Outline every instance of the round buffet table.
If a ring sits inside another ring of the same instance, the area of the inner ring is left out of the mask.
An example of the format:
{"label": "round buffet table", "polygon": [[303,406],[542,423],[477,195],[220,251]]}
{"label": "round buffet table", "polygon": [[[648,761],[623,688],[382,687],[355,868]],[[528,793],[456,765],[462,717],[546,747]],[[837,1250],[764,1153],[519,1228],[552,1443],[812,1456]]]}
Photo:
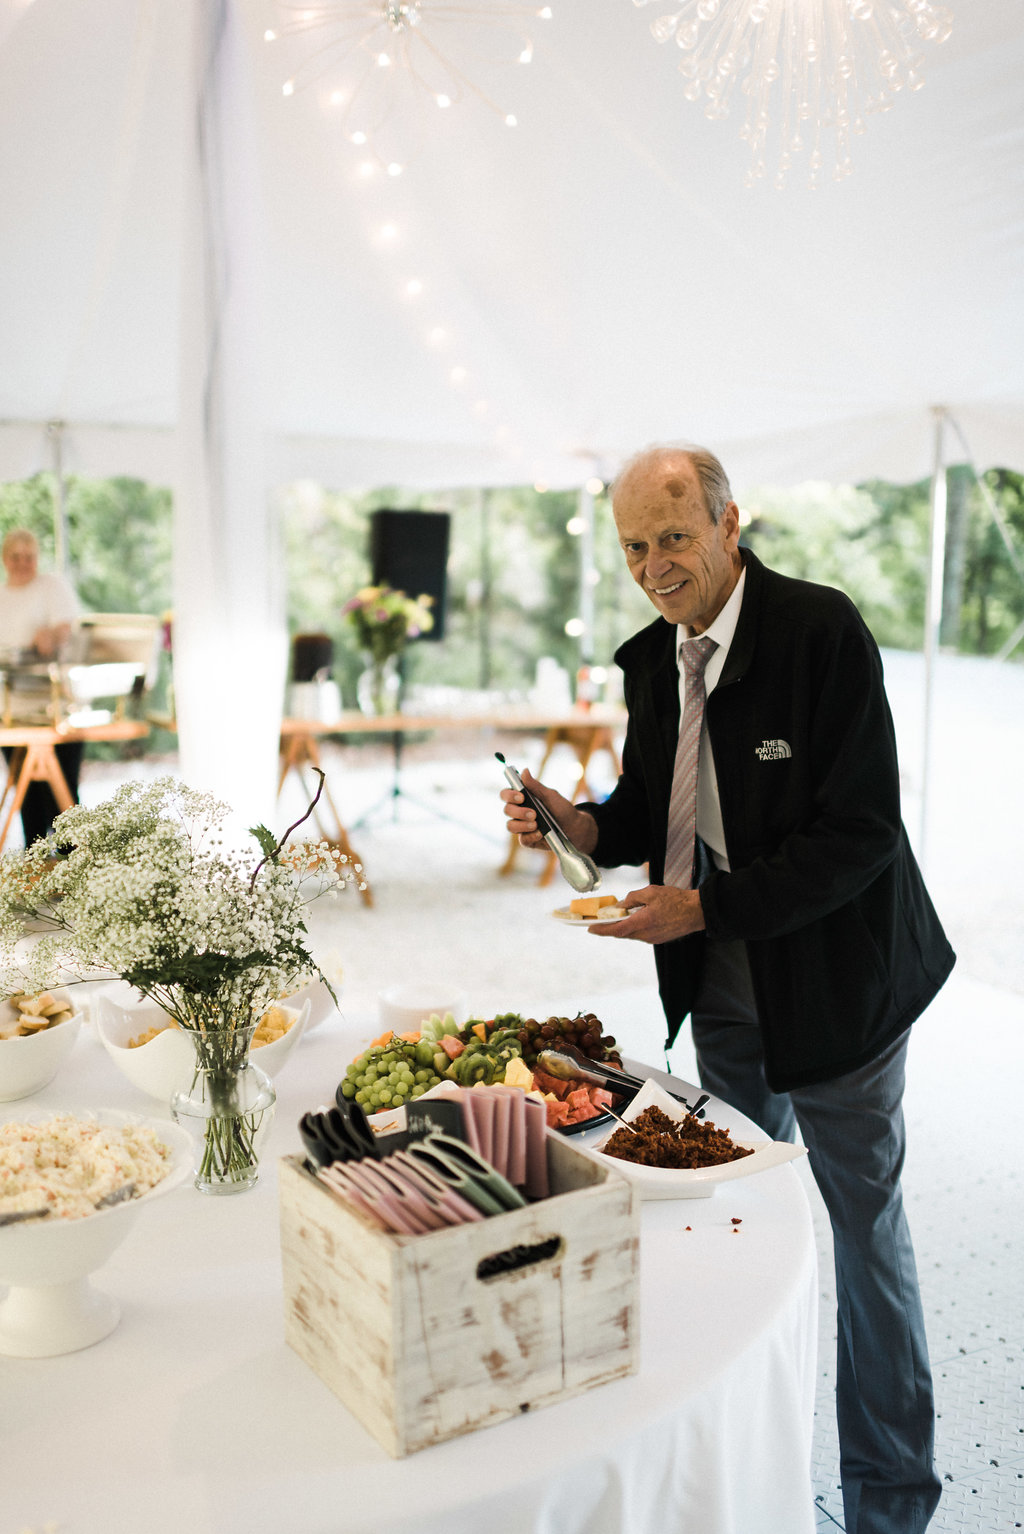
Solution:
{"label": "round buffet table", "polygon": [[[3,1532],[52,1526],[68,1534],[282,1534],[632,1534],[801,1534],[814,1528],[810,1460],[816,1345],[816,1257],[810,1212],[800,1180],[790,1165],[724,1184],[709,1198],[643,1204],[641,1248],[641,1365],[638,1374],[394,1462],[284,1341],[276,1178],[277,1158],[302,1151],[296,1127],[300,1113],[329,1101],[347,1063],[376,1030],[335,1013],[306,1034],[277,1077],[278,1110],[256,1189],[226,1198],[204,1198],[187,1183],[143,1211],[128,1238],[93,1280],[122,1307],[118,1329],[93,1347],[47,1360],[0,1359],[0,1397],[4,1405]],[[170,1117],[120,1075],[88,1023],[56,1081],[35,1097],[0,1105],[5,1122],[56,1109],[117,1108]],[[713,1099],[708,1116],[736,1132],[751,1128],[743,1117]]]}

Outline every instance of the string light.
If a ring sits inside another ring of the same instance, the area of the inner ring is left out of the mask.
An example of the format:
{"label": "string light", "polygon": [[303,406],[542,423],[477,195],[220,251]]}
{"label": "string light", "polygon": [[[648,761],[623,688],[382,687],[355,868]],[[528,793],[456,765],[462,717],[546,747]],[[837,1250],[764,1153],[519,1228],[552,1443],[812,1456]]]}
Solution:
{"label": "string light", "polygon": [[[279,45],[287,39],[310,39],[314,46],[281,88],[286,97],[330,73],[343,75],[343,88],[330,92],[330,104],[345,107],[344,126],[362,133],[361,143],[377,144],[389,134],[403,134],[396,119],[419,102],[444,111],[472,96],[511,129],[519,126],[516,114],[495,102],[478,81],[483,60],[474,56],[474,34],[498,39],[499,48],[508,38],[510,63],[530,64],[534,53],[534,41],[525,29],[530,23],[552,19],[551,6],[500,0],[485,4],[464,0],[324,0],[320,5],[299,7],[279,0],[282,24],[263,33],[266,43]],[[384,163],[394,162],[397,157],[381,148]],[[404,163],[409,155],[400,153],[396,162]]]}
{"label": "string light", "polygon": [[[797,160],[806,150],[809,185],[820,187],[826,168],[825,142],[834,139],[832,179],[839,182],[852,172],[851,137],[865,132],[867,116],[889,110],[897,93],[921,88],[921,45],[944,42],[952,30],[952,13],[930,0],[684,0],[672,11],[657,17],[650,29],[657,43],[675,42],[682,55],[678,67],[687,83],[682,94],[693,103],[703,101],[705,115],[713,120],[727,116],[735,89],[748,99],[741,137],[749,143],[751,159],[745,179],[749,187],[769,174],[766,157],[772,99],[778,97],[780,146],[773,181],[782,190]],[[632,0],[638,8],[651,0]]]}
{"label": "string light", "polygon": [[[265,32],[265,40],[282,49],[291,37],[316,44],[281,87],[285,96],[294,96],[320,80],[315,96],[357,154],[349,172],[376,200],[379,214],[366,220],[368,243],[415,261],[414,232],[394,194],[383,186],[406,172],[409,156],[397,151],[402,118],[419,112],[419,121],[413,124],[412,148],[426,141],[422,113],[446,112],[473,97],[513,128],[519,125],[516,115],[493,102],[475,82],[477,69],[460,48],[475,27],[498,45],[490,49],[490,63],[502,52],[511,66],[531,62],[534,42],[522,30],[527,20],[551,20],[551,7],[495,0],[485,5],[471,0],[325,0],[321,5],[297,7],[283,0],[284,24]],[[421,341],[440,354],[438,360],[454,395],[462,397],[467,414],[482,423],[492,419],[498,408],[480,394],[481,384],[468,365],[455,360],[464,343],[446,324],[443,311],[418,329]],[[407,269],[392,289],[396,300],[415,301],[425,292],[425,283]],[[507,456],[519,451],[512,427],[505,422],[493,429],[492,440]],[[397,217],[380,222],[388,210]],[[331,80],[331,70],[343,76]]]}

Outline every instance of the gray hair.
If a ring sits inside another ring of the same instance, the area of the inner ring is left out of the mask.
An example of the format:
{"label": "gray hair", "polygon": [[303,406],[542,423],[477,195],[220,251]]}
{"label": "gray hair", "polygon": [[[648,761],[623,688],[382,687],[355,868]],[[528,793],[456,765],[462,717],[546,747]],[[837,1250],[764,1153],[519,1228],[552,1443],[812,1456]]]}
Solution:
{"label": "gray hair", "polygon": [[659,444],[644,448],[625,463],[610,488],[613,505],[618,486],[637,469],[652,469],[665,460],[684,456],[690,461],[702,490],[704,501],[713,524],[719,524],[727,506],[734,500],[727,474],[719,459],[709,450],[699,446],[687,444]]}

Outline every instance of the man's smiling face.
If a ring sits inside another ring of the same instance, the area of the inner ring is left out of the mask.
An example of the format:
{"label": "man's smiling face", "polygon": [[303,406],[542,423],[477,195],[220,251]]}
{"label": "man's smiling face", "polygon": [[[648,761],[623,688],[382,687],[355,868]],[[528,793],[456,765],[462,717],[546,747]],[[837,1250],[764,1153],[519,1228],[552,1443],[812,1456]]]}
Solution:
{"label": "man's smiling face", "polygon": [[738,551],[739,515],[735,503],[729,502],[718,525],[711,520],[699,480],[686,452],[668,452],[653,460],[643,460],[625,473],[616,487],[613,510],[620,541],[632,576],[668,623],[688,625],[695,633],[703,632],[723,608],[737,582],[742,566]]}

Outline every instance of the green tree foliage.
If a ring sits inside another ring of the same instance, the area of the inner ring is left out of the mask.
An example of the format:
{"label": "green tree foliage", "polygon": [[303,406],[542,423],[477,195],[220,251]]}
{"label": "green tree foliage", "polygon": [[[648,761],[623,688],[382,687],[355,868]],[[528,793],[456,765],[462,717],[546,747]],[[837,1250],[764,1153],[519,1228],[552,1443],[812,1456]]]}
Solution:
{"label": "green tree foliage", "polygon": [[[65,509],[68,539],[69,576],[86,611],[161,613],[171,605],[172,512],[171,491],[124,477],[97,481],[71,477],[67,483]],[[52,473],[42,472],[25,481],[0,485],[0,538],[17,526],[29,527],[40,543],[41,568],[53,568],[55,552],[56,484]]]}
{"label": "green tree foliage", "polygon": [[68,493],[67,510],[75,583],[84,608],[91,611],[161,613],[171,607],[172,529],[172,503],[170,490],[152,487],[139,480],[121,477],[102,481],[73,480]]}
{"label": "green tree foliage", "polygon": [[[748,496],[746,506],[754,519],[743,537],[765,562],[784,573],[837,586],[854,600],[881,646],[915,649],[923,645],[930,557],[930,481],[903,486],[873,481],[859,487],[807,484],[786,490],[767,489]],[[949,469],[950,503],[963,501],[950,525],[946,551],[947,598],[953,596],[959,621],[951,625],[946,601],[944,634],[965,653],[994,654],[1024,620],[1024,583],[987,501],[966,465]],[[992,471],[985,477],[1019,563],[1024,555],[1024,477],[1008,471]]]}
{"label": "green tree foliage", "polygon": [[[449,512],[451,519],[445,639],[412,644],[405,657],[409,683],[526,691],[533,684],[538,658],[551,655],[573,675],[580,663],[579,641],[565,632],[565,622],[579,612],[579,540],[567,531],[578,506],[575,492],[541,492],[528,487],[459,490],[417,494],[391,488],[359,496],[343,495],[304,483],[291,486],[281,498],[289,571],[289,622],[292,632],[323,631],[335,640],[334,673],[351,705],[361,662],[354,635],[340,614],[345,600],[370,580],[369,538],[371,512],[380,507]],[[607,505],[599,501],[596,513],[595,557],[601,578],[595,592],[596,662],[609,664],[614,647],[651,616],[626,572]]]}
{"label": "green tree foliage", "polygon": [[[995,469],[984,476],[1003,520],[1001,529],[977,485],[970,496],[961,624],[961,647],[975,654],[995,653],[1017,633],[1024,616],[1024,475]],[[1007,539],[1016,556],[1011,558],[1007,548]],[[1024,646],[1017,646],[1016,655],[1024,654]]]}

